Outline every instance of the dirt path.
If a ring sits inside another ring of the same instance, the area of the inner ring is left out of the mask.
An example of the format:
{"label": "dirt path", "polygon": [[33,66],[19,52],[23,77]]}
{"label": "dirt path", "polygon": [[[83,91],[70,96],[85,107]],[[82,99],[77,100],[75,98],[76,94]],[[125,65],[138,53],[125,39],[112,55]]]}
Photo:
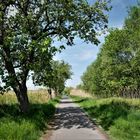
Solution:
{"label": "dirt path", "polygon": [[55,115],[55,119],[53,123],[51,123],[51,127],[48,133],[49,133],[49,137],[48,134],[43,136],[43,140],[107,140],[106,136],[101,133],[96,127],[88,118],[82,111],[77,104],[74,103],[71,99],[64,97],[61,101],[58,107],[57,113]]}

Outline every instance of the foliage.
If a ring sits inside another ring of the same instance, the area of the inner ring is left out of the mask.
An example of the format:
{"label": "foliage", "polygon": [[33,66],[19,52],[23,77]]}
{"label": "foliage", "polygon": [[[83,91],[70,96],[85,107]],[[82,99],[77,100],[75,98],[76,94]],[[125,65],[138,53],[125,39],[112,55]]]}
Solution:
{"label": "foliage", "polygon": [[61,41],[62,39],[66,40],[68,45],[72,45],[74,42],[74,38],[77,36],[85,41],[99,44],[97,30],[103,31],[107,26],[107,17],[105,13],[110,10],[110,6],[108,6],[108,1],[101,1],[99,0],[92,5],[91,5],[85,0],[70,0],[66,1],[62,0],[54,0],[50,1],[46,0],[38,0],[34,1],[26,0],[7,0],[5,1],[0,1],[0,77],[3,84],[0,85],[0,90],[3,91],[13,88],[14,91],[21,106],[20,107],[23,112],[27,112],[28,110],[29,103],[27,95],[27,91],[26,82],[28,78],[30,71],[34,71],[38,65],[42,64],[42,69],[44,65],[49,67],[53,56],[56,52],[61,50],[65,46],[60,46],[56,47],[52,46],[54,39]]}
{"label": "foliage", "polygon": [[136,99],[129,99],[115,98],[97,99],[93,99],[77,97],[74,96],[73,98],[76,102],[80,104],[80,105],[88,114],[93,120],[95,122],[99,125],[101,125],[103,129],[107,131],[107,132],[110,136],[112,140],[139,140],[140,136],[140,118],[139,120],[140,114],[140,100]]}
{"label": "foliage", "polygon": [[70,95],[71,91],[73,88],[71,87],[65,87],[64,92],[64,94],[69,95]]}
{"label": "foliage", "polygon": [[80,84],[76,86],[76,89],[81,89],[82,91],[83,86],[84,85]]}
{"label": "foliage", "polygon": [[70,79],[72,74],[71,70],[71,66],[67,63],[66,63],[63,61],[52,61],[50,66],[49,69],[51,70],[48,70],[48,67],[47,67],[43,69],[40,68],[42,67],[38,67],[38,70],[37,68],[34,74],[33,80],[36,85],[41,85],[46,86],[50,89],[53,89],[54,90],[56,94],[61,94],[65,88],[65,82],[69,79]]}
{"label": "foliage", "polygon": [[121,29],[112,29],[110,30],[110,34],[106,37],[105,42],[101,48],[100,52],[98,55],[97,59],[88,67],[86,71],[83,75],[82,78],[83,86],[84,90],[85,90],[93,94],[104,97],[113,96],[135,97],[140,97],[140,74],[139,76],[140,70],[140,66],[139,68],[140,63],[139,59],[140,49],[140,29],[139,25],[140,15],[140,9],[139,5],[130,8],[129,14],[128,18],[126,18],[124,27]]}

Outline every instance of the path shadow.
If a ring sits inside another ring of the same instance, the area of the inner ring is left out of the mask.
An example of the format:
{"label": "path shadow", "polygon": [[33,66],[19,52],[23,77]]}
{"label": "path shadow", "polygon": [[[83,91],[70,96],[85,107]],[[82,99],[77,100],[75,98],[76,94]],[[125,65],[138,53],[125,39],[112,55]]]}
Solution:
{"label": "path shadow", "polygon": [[[54,119],[54,123],[53,121],[50,125],[53,127],[49,128],[55,130],[62,128],[66,128],[69,129],[73,127],[77,128],[75,129],[85,128],[89,128],[95,130],[95,126],[82,111],[79,107],[66,107],[64,108],[58,108]],[[69,102],[71,101],[65,101],[65,103]]]}

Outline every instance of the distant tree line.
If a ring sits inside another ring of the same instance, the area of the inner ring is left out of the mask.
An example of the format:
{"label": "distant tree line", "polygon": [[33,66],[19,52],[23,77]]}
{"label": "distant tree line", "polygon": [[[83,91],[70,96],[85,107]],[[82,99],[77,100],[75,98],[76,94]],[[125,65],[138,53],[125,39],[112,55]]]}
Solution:
{"label": "distant tree line", "polygon": [[86,71],[81,78],[82,79],[82,83],[78,87],[82,88],[88,92],[96,95],[102,97],[119,96],[123,97],[136,98],[140,98],[140,6],[138,5],[130,8],[128,15],[128,16],[125,20],[124,25],[122,29],[110,29],[109,35],[105,38],[105,42],[102,46],[96,60],[89,66],[88,67]]}
{"label": "distant tree line", "polygon": [[[62,94],[65,88],[65,82],[69,79],[70,79],[72,74],[71,70],[71,66],[67,63],[66,63],[63,61],[56,61],[52,60],[50,63],[50,64],[49,68],[47,64],[47,66],[43,65],[43,69],[40,65],[34,72],[33,79],[35,85],[48,87],[48,91],[50,95],[51,98],[52,95],[52,89],[55,92],[56,96]],[[41,64],[40,62],[39,64]]]}

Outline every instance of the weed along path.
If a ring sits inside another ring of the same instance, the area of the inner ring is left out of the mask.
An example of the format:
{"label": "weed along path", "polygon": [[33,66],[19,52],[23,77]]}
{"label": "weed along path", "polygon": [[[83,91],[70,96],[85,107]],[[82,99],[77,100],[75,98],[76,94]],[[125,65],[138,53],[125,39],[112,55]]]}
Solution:
{"label": "weed along path", "polygon": [[72,100],[67,97],[63,97],[59,105],[53,122],[51,122],[49,130],[51,132],[47,132],[50,133],[50,134],[46,136],[44,135],[42,139],[45,140],[108,140],[106,136],[99,131],[97,127],[93,124],[83,112],[78,105],[73,102]]}

